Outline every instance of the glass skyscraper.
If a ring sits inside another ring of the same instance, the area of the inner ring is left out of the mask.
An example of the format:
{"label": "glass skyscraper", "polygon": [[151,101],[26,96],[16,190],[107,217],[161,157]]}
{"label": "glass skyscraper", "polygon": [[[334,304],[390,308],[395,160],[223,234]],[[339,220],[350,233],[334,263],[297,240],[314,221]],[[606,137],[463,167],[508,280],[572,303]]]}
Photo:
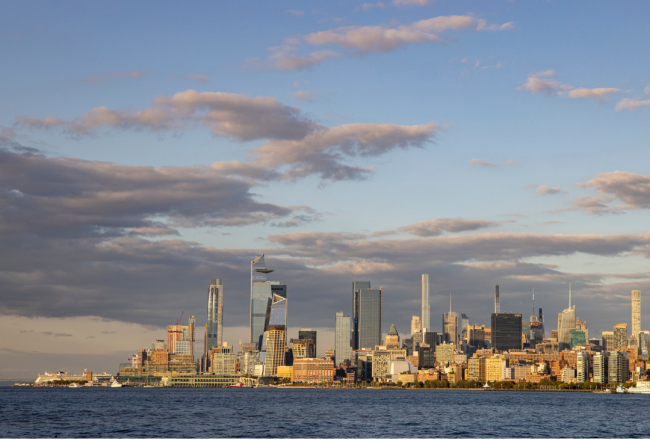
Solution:
{"label": "glass skyscraper", "polygon": [[343,312],[336,312],[335,333],[335,365],[338,366],[347,360],[352,361],[350,341],[350,316],[345,316]]}
{"label": "glass skyscraper", "polygon": [[[314,352],[317,353],[317,331],[310,329],[302,329],[300,330],[299,331],[299,339],[312,339],[314,343]],[[348,330],[349,332],[349,327]]]}
{"label": "glass skyscraper", "polygon": [[267,274],[274,272],[265,268],[264,254],[251,261],[251,284],[250,307],[250,343],[256,343],[259,350],[263,350],[264,333],[269,323],[271,316],[273,293],[286,299],[287,295],[287,287],[277,282],[273,282],[267,281]]}
{"label": "glass skyscraper", "polygon": [[360,288],[356,293],[358,307],[357,322],[357,337],[358,335],[357,347],[361,349],[364,348],[374,349],[376,345],[381,345],[382,341],[383,302],[383,289]]}
{"label": "glass skyscraper", "polygon": [[491,347],[499,351],[503,351],[513,349],[522,349],[522,315],[509,313],[493,313],[491,316]]}
{"label": "glass skyscraper", "polygon": [[429,274],[422,274],[422,309],[421,328],[429,330],[430,328],[430,312],[429,299],[430,295],[429,280]]}
{"label": "glass skyscraper", "polygon": [[205,351],[207,355],[213,347],[218,347],[222,346],[223,334],[223,283],[222,279],[212,279],[211,282],[208,294],[207,319],[207,325]]}
{"label": "glass skyscraper", "polygon": [[359,340],[359,309],[360,305],[359,298],[359,293],[361,289],[370,289],[370,282],[356,281],[358,282],[353,282],[353,306],[352,327],[353,325],[352,334],[352,348],[357,351],[359,348],[358,344]]}

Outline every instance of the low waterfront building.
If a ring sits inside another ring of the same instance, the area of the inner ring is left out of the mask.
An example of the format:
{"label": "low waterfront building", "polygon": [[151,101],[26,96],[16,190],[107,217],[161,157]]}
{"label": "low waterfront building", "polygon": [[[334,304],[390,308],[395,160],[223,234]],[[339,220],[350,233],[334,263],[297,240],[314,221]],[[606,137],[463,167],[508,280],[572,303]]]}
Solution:
{"label": "low waterfront building", "polygon": [[293,381],[296,382],[313,383],[328,382],[333,381],[335,374],[334,362],[332,359],[310,358],[295,360],[293,367]]}
{"label": "low waterfront building", "polygon": [[383,350],[376,350],[372,352],[372,378],[376,381],[384,381],[389,374],[390,370],[391,355],[389,351]]}
{"label": "low waterfront building", "polygon": [[507,359],[500,355],[496,355],[486,360],[485,364],[486,368],[486,381],[502,381],[505,377],[505,372],[507,365]]}
{"label": "low waterfront building", "polygon": [[293,381],[293,366],[278,366],[277,369],[277,375],[275,375],[279,378],[286,379]]}
{"label": "low waterfront building", "polygon": [[172,374],[163,376],[160,381],[160,385],[165,387],[180,388],[219,388],[228,387],[237,383],[240,381],[240,377],[236,375],[194,374]]}
{"label": "low waterfront building", "polygon": [[413,373],[401,373],[397,375],[399,376],[398,377],[397,381],[402,383],[403,384],[415,383],[417,378],[417,374]]}

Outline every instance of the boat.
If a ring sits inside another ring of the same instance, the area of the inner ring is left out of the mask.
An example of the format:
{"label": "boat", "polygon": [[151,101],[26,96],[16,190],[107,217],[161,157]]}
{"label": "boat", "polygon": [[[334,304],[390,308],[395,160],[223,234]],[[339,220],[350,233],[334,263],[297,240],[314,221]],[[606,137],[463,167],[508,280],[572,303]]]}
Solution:
{"label": "boat", "polygon": [[70,388],[77,388],[82,387],[77,383],[71,383],[71,384],[67,386]]}
{"label": "boat", "polygon": [[638,381],[634,387],[630,387],[627,391],[628,393],[635,394],[650,394],[650,381]]}
{"label": "boat", "polygon": [[624,389],[622,386],[623,385],[619,385],[616,389],[616,393],[620,393],[622,394],[626,393],[625,387]]}
{"label": "boat", "polygon": [[253,388],[253,386],[244,384],[244,383],[239,382],[235,384],[228,386],[231,388]]}
{"label": "boat", "polygon": [[113,377],[111,379],[111,385],[110,387],[114,388],[119,387],[123,387],[123,385]]}

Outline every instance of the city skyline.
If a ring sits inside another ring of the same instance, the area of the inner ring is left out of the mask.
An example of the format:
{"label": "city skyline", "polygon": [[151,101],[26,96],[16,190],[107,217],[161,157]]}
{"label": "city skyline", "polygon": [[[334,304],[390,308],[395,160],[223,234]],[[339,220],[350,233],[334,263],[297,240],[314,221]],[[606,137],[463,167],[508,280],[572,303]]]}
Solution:
{"label": "city skyline", "polygon": [[[318,331],[318,356],[335,344],[335,314],[342,311],[354,329],[350,282],[367,280],[382,291],[382,334],[392,322],[404,337],[415,314],[427,326],[422,299],[428,286],[429,327],[438,332],[452,292],[455,312],[468,316],[468,323],[489,326],[496,284],[500,286],[500,312],[530,315],[534,288],[536,306],[545,309],[547,338],[565,308],[569,282],[576,311],[595,337],[624,321],[630,331],[650,322],[644,309],[630,319],[630,291],[650,292],[648,210],[650,206],[649,131],[650,81],[646,56],[648,3],[586,7],[585,3],[449,2],[318,3],[311,5],[290,1],[256,4],[196,2],[193,8],[117,1],[107,3],[4,2],[0,40],[6,64],[0,96],[0,332],[6,337],[0,347],[0,377],[29,376],[45,369],[109,369],[165,334],[183,312],[196,318],[194,354],[204,352],[206,332],[232,344],[250,341],[254,318],[266,321],[266,311],[250,312],[253,299],[253,259],[265,254],[274,277],[288,291],[288,339],[297,338],[301,327]],[[223,320],[207,320],[206,293],[212,279],[221,281]],[[255,324],[258,343],[266,323]]]}

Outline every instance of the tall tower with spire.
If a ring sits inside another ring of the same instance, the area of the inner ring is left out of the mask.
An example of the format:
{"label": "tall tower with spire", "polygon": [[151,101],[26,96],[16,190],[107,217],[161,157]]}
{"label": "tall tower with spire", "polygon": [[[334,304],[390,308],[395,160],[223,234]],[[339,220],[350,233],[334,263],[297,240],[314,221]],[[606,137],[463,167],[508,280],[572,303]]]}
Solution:
{"label": "tall tower with spire", "polygon": [[443,314],[443,341],[447,343],[452,343],[456,345],[459,343],[459,324],[458,315],[456,312],[452,312],[451,301],[451,292],[450,295],[450,305],[449,312]]}
{"label": "tall tower with spire", "polygon": [[569,284],[569,307],[558,314],[558,335],[559,351],[566,349],[571,349],[570,346],[571,329],[576,329],[576,316],[575,305],[572,305],[571,300],[571,284]]}

